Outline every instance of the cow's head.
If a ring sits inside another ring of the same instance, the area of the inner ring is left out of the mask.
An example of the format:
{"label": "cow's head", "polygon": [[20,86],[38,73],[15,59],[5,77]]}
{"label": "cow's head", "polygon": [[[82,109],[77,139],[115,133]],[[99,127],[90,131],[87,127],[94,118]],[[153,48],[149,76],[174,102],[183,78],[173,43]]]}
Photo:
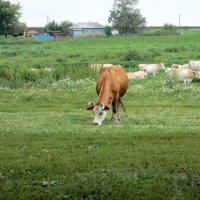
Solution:
{"label": "cow's head", "polygon": [[161,70],[165,70],[166,69],[163,63],[160,63],[160,68]]}
{"label": "cow's head", "polygon": [[103,104],[98,104],[100,105],[93,103],[89,103],[87,109],[88,110],[92,110],[94,114],[94,119],[92,123],[95,125],[101,125],[106,116],[106,110],[109,110],[109,106],[107,106]]}

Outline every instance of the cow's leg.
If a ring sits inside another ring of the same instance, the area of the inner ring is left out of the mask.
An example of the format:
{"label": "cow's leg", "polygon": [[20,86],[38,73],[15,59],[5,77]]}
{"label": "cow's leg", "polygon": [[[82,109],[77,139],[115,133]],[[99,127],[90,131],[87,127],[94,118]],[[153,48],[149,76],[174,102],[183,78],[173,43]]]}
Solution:
{"label": "cow's leg", "polygon": [[119,121],[119,117],[118,119],[119,114],[118,111],[119,113],[118,107],[119,109],[119,98],[118,97],[114,99],[112,103],[112,118],[113,122],[118,123]]}
{"label": "cow's leg", "polygon": [[118,105],[117,113],[118,121],[120,121],[119,113],[120,111],[120,103],[121,105],[124,110],[125,113],[125,107],[124,109],[122,98],[119,98]]}
{"label": "cow's leg", "polygon": [[120,121],[119,113],[120,111],[120,101],[118,101],[118,105],[117,114],[118,121]]}

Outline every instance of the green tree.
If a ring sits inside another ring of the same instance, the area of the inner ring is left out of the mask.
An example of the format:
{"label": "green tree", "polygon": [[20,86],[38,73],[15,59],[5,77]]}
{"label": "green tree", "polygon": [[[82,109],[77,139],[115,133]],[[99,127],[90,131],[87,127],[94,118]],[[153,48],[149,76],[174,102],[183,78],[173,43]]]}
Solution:
{"label": "green tree", "polygon": [[7,35],[12,35],[14,32],[16,27],[18,27],[20,22],[19,23],[19,19],[21,15],[21,5],[19,3],[15,4],[11,3],[8,1],[0,0],[0,35],[5,35],[7,38]]}
{"label": "green tree", "polygon": [[61,30],[64,35],[69,35],[69,27],[72,26],[72,23],[68,21],[64,21],[60,23]]}
{"label": "green tree", "polygon": [[61,31],[61,28],[59,24],[53,20],[54,21],[49,22],[45,27],[45,32],[49,33],[47,32],[51,31]]}
{"label": "green tree", "polygon": [[105,28],[105,32],[108,37],[112,35],[112,31],[111,33],[112,30],[112,27],[110,26],[106,26]]}
{"label": "green tree", "polygon": [[68,21],[64,21],[60,23],[60,24],[56,22],[54,20],[50,22],[45,26],[45,32],[47,32],[47,33],[51,31],[60,31],[64,34],[62,35],[68,35],[69,33],[69,28],[72,24],[72,23]]}
{"label": "green tree", "polygon": [[180,33],[179,32],[179,31],[178,27],[175,26],[171,24],[166,23],[165,25],[164,23],[163,29],[163,33],[166,34],[172,35]]}
{"label": "green tree", "polygon": [[140,10],[135,8],[135,6],[138,2],[138,0],[114,0],[113,9],[110,11],[110,15],[108,19],[109,23],[111,23],[113,27],[114,28],[118,30],[120,34],[134,34],[139,32],[145,25],[146,19],[140,14]]}
{"label": "green tree", "polygon": [[18,23],[15,27],[13,33],[11,34],[16,36],[19,35],[23,35],[23,33],[27,31],[27,25],[24,23]]}

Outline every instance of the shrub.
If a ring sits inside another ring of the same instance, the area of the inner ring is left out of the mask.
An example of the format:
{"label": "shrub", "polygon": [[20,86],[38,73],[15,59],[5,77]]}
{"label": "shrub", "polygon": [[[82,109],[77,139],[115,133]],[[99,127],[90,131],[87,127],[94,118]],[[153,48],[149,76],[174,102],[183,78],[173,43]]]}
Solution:
{"label": "shrub", "polygon": [[179,32],[179,31],[178,27],[175,26],[171,24],[167,24],[167,22],[163,27],[163,34],[168,34],[172,35],[180,33]]}
{"label": "shrub", "polygon": [[126,61],[138,60],[136,61],[140,60],[144,60],[145,59],[146,61],[145,57],[146,59],[146,55],[142,54],[144,53],[139,52],[136,50],[132,50],[130,51],[129,51],[123,55],[123,60]]}

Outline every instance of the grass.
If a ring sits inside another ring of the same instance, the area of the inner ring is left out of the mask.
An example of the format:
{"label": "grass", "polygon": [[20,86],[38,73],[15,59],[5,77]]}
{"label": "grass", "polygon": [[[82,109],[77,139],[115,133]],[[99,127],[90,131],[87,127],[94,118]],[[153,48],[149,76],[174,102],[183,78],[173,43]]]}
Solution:
{"label": "grass", "polygon": [[[96,75],[85,66],[78,68],[78,72],[70,72],[75,69],[71,63],[68,71],[60,73],[61,77],[55,78],[53,74],[38,78],[35,82],[22,79],[25,83],[18,87],[9,87],[11,80],[3,85],[1,81],[0,97],[0,199],[107,199],[200,199],[200,193],[200,137],[199,133],[200,127],[200,108],[199,104],[200,94],[199,81],[192,82],[190,86],[186,87],[181,83],[171,82],[165,79],[164,73],[142,80],[130,80],[128,91],[124,99],[124,104],[126,108],[126,113],[121,110],[121,122],[117,125],[112,123],[110,110],[102,126],[95,126],[91,125],[93,114],[85,109],[88,102],[96,101],[95,83]],[[93,49],[100,49],[100,44],[105,45],[104,40],[109,41],[109,49],[113,49],[117,46],[114,42],[117,38],[101,39],[72,40],[68,41],[57,41],[50,43],[35,43],[28,41],[20,44],[22,49],[29,48],[30,43],[41,48],[45,45],[59,53],[66,48],[66,43],[74,42],[74,47],[81,43],[85,45],[85,54],[93,55],[92,50],[87,47],[93,44]],[[135,46],[146,45],[147,40],[151,40],[151,49],[162,48],[161,57],[170,55],[181,56],[183,52],[169,53],[163,54],[166,44],[170,47],[169,40],[162,46],[157,46],[156,38],[146,37],[136,38],[118,38],[119,43],[136,41]],[[16,63],[12,65],[8,58],[4,57],[2,63],[8,62],[11,70],[21,63],[25,65],[23,56],[19,56]],[[16,47],[11,40],[11,44],[6,43],[8,52]],[[60,42],[60,51],[54,49],[55,45]],[[183,35],[184,41],[189,40],[189,35]],[[176,36],[172,36],[170,40],[177,40]],[[86,78],[85,72],[89,72],[89,77]],[[134,70],[126,67],[127,71]],[[97,42],[95,47],[93,41]],[[191,52],[187,50],[185,54]]]}

